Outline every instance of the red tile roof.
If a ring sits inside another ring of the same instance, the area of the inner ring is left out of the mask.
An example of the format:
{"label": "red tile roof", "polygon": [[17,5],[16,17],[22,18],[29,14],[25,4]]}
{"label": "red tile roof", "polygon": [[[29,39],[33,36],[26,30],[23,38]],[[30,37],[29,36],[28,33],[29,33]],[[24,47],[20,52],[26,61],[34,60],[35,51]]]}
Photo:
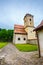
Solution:
{"label": "red tile roof", "polygon": [[24,26],[20,25],[14,25],[14,33],[19,34],[27,34],[24,28]]}
{"label": "red tile roof", "polygon": [[24,28],[24,26],[20,25],[16,25],[15,23],[14,28]]}
{"label": "red tile roof", "polygon": [[36,31],[43,27],[43,19],[40,24],[33,30],[35,31],[36,29]]}

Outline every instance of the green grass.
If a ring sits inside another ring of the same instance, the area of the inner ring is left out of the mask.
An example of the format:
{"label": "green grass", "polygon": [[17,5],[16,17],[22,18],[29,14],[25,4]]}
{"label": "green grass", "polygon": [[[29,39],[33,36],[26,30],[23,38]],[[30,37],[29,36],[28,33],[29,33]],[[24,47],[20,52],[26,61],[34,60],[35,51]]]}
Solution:
{"label": "green grass", "polygon": [[37,45],[35,44],[15,44],[15,45],[18,49],[18,50],[26,52],[35,51],[39,50],[38,49]]}
{"label": "green grass", "polygon": [[7,45],[9,43],[5,42],[0,42],[0,49]]}

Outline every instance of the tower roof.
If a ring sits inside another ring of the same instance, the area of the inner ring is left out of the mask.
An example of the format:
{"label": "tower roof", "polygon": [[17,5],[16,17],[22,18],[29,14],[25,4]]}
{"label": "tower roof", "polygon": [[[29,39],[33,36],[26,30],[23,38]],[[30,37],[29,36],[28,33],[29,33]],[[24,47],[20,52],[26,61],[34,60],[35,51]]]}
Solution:
{"label": "tower roof", "polygon": [[24,16],[24,20],[27,16],[32,16],[32,17],[34,16],[28,13]]}
{"label": "tower roof", "polygon": [[43,26],[43,19],[40,24],[33,30],[36,31],[42,28]]}

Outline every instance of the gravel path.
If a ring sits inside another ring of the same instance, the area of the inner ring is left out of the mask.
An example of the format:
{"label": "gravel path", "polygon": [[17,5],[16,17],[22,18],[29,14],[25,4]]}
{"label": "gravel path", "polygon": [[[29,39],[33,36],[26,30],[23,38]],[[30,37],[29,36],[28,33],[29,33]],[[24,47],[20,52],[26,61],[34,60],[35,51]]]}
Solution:
{"label": "gravel path", "polygon": [[0,52],[0,65],[43,65],[43,58],[38,58],[38,51],[32,52],[20,52],[14,45],[10,43],[11,44],[9,44],[3,48]]}

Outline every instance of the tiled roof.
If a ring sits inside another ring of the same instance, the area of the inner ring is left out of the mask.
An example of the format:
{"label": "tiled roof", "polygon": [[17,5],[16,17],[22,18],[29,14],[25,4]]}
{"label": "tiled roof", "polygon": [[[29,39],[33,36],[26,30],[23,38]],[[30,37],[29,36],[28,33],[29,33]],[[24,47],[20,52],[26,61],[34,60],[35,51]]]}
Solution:
{"label": "tiled roof", "polygon": [[14,33],[19,34],[27,34],[24,28],[24,26],[20,25],[14,25]]}
{"label": "tiled roof", "polygon": [[34,29],[35,30],[33,31],[38,30],[43,27],[43,19],[40,24]]}
{"label": "tiled roof", "polygon": [[24,28],[24,26],[15,24],[14,27],[15,28]]}

